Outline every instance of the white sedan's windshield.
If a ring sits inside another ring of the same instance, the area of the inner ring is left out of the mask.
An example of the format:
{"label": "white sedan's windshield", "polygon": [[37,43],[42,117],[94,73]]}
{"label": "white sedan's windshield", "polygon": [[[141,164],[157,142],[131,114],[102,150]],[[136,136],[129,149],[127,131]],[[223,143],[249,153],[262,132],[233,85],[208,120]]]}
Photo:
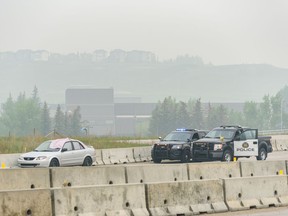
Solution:
{"label": "white sedan's windshield", "polygon": [[46,141],[39,145],[34,151],[43,152],[47,152],[52,151],[50,152],[55,151],[59,151],[59,148],[51,147],[51,145],[52,141],[50,140],[48,141]]}
{"label": "white sedan's windshield", "polygon": [[219,138],[224,137],[224,139],[232,139],[234,135],[235,131],[233,130],[229,130],[225,129],[227,130],[221,129],[216,129],[211,131],[204,137],[209,138]]}
{"label": "white sedan's windshield", "polygon": [[185,141],[185,142],[189,139],[191,138],[191,133],[183,132],[172,132],[168,134],[163,140],[164,141]]}

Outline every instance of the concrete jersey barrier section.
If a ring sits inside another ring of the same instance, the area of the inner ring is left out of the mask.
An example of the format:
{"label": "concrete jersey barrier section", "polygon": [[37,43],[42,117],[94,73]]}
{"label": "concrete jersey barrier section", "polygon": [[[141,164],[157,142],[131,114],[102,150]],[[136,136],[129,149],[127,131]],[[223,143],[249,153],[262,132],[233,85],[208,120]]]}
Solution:
{"label": "concrete jersey barrier section", "polygon": [[71,167],[55,168],[51,169],[51,187],[63,187],[91,185],[126,184],[125,171],[125,166],[111,166],[107,165],[105,166],[83,167],[79,167],[78,166],[76,170],[75,167]]}
{"label": "concrete jersey barrier section", "polygon": [[96,151],[96,159],[95,164],[98,165],[103,165],[104,163],[102,160],[102,151],[103,150],[99,149],[94,150]]}
{"label": "concrete jersey barrier section", "polygon": [[273,148],[273,150],[280,151],[287,151],[288,147],[288,143],[287,139],[284,139],[278,138],[276,139],[271,139],[271,143]]}
{"label": "concrete jersey barrier section", "polygon": [[30,189],[45,188],[49,189],[50,187],[50,180],[49,169],[41,168],[22,169],[18,168],[19,169],[0,169],[0,191],[5,190],[13,190]]}
{"label": "concrete jersey barrier section", "polygon": [[0,162],[1,168],[10,168],[17,167],[17,161],[20,155],[21,154],[0,154]]}
{"label": "concrete jersey barrier section", "polygon": [[135,161],[133,154],[133,149],[131,148],[118,148],[116,149],[102,149],[102,160],[104,163],[105,164],[116,164],[120,163],[120,164],[136,162]]}
{"label": "concrete jersey barrier section", "polygon": [[147,206],[152,216],[167,215],[189,215],[194,214],[220,212],[224,212],[228,211],[228,209],[224,202],[224,196],[222,180],[203,180],[199,181],[192,181],[157,183],[146,183],[147,202]]}
{"label": "concrete jersey barrier section", "polygon": [[278,151],[278,150],[276,142],[277,142],[276,139],[271,138],[270,140],[272,147],[273,151]]}
{"label": "concrete jersey barrier section", "polygon": [[[87,167],[40,168],[12,169],[0,169],[0,215],[22,215],[27,216],[38,215],[67,216],[84,215],[88,216],[92,215],[109,216],[120,215],[143,216],[150,215],[154,216],[165,215],[186,215],[244,210],[252,208],[263,208],[283,206],[288,206],[288,178],[286,174],[286,161],[240,161],[236,162],[194,163],[180,164],[150,164],[110,165]],[[242,174],[248,177],[240,177],[239,165]]]}
{"label": "concrete jersey barrier section", "polygon": [[58,216],[92,215],[103,216],[113,216],[117,215],[134,216],[148,216],[149,214],[146,208],[145,193],[145,188],[144,184],[128,184],[124,185],[106,186],[76,187],[57,189],[53,189],[54,193],[54,199],[55,215]]}
{"label": "concrete jersey barrier section", "polygon": [[139,183],[156,182],[179,181],[188,180],[187,169],[187,165],[185,164],[164,164],[160,165],[150,164],[142,164],[140,165],[132,165],[126,166],[126,169],[127,183]]}
{"label": "concrete jersey barrier section", "polygon": [[147,147],[137,147],[133,148],[133,153],[135,161],[136,162],[147,162],[152,160],[151,155],[151,147],[149,146]]}
{"label": "concrete jersey barrier section", "polygon": [[188,164],[189,181],[190,180],[195,180],[210,179],[229,178],[240,177],[240,162],[207,162],[203,163],[196,163]]}
{"label": "concrete jersey barrier section", "polygon": [[243,161],[240,163],[241,167],[241,175],[242,177],[255,176],[262,176],[281,175],[286,175],[286,166],[285,161]]}
{"label": "concrete jersey barrier section", "polygon": [[52,210],[51,193],[50,189],[36,189],[34,190],[24,190],[4,191],[0,191],[0,201],[1,205],[0,210],[0,215],[3,216],[35,216],[49,216],[53,215]]}
{"label": "concrete jersey barrier section", "polygon": [[287,180],[287,176],[266,176],[264,177],[247,177],[228,179],[224,179],[224,187],[225,197],[226,203],[230,211],[246,210],[253,208],[267,208],[273,206],[277,207],[280,206],[288,206],[288,195]]}

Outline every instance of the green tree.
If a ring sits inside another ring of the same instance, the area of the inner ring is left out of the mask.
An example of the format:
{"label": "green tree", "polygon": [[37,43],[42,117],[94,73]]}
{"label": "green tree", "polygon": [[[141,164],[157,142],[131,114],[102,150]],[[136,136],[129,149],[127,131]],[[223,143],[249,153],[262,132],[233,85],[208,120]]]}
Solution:
{"label": "green tree", "polygon": [[246,126],[253,128],[258,128],[258,112],[257,103],[252,101],[248,102],[245,102],[244,106],[243,111],[244,124],[246,124]]}
{"label": "green tree", "polygon": [[79,136],[81,133],[81,119],[80,106],[78,106],[73,112],[71,119],[71,135],[75,136]]}
{"label": "green tree", "polygon": [[175,130],[176,126],[176,104],[176,100],[171,97],[167,97],[169,98],[165,98],[161,106],[160,113],[160,126],[161,124],[160,130],[161,134],[166,134],[173,130]]}
{"label": "green tree", "polygon": [[176,113],[177,107],[176,100],[171,97],[166,97],[163,102],[159,102],[156,107],[156,108],[152,113],[152,119],[150,123],[149,130],[151,135],[157,134],[157,136],[162,136],[166,135],[169,131],[175,130],[176,126]]}
{"label": "green tree", "polygon": [[207,124],[209,127],[207,128],[211,129],[215,127],[217,127],[221,125],[227,125],[229,121],[228,114],[228,109],[226,108],[221,104],[221,105],[214,107],[210,106],[208,115],[207,120]]}
{"label": "green tree", "polygon": [[243,125],[243,116],[242,112],[234,111],[236,110],[230,109],[232,110],[228,111],[228,124],[231,125]]}
{"label": "green tree", "polygon": [[30,135],[40,130],[40,115],[41,109],[39,99],[37,95],[35,88],[32,97],[28,98],[26,97],[25,93],[20,93],[16,101],[15,102],[10,94],[6,102],[2,106],[1,119],[2,127],[6,128],[10,133],[19,136],[23,136]]}
{"label": "green tree", "polygon": [[261,130],[270,130],[271,128],[272,110],[271,102],[270,97],[269,95],[265,95],[263,98],[263,101],[264,102],[260,103],[258,118],[258,124],[259,124],[258,128]]}
{"label": "green tree", "polygon": [[150,119],[149,128],[149,135],[154,136],[156,135],[158,137],[160,133],[159,134],[160,122],[160,115],[161,103],[159,100],[155,108],[152,112],[151,121]]}
{"label": "green tree", "polygon": [[50,131],[51,133],[51,124],[50,111],[46,102],[44,102],[44,105],[41,111],[41,134],[43,135],[47,135]]}
{"label": "green tree", "polygon": [[198,129],[202,129],[204,125],[203,118],[202,107],[201,103],[201,99],[199,97],[196,102],[193,110],[192,117],[192,123],[193,127]]}
{"label": "green tree", "polygon": [[11,134],[15,134],[16,123],[15,114],[15,104],[14,102],[11,94],[9,94],[9,96],[5,103],[2,105],[1,118],[1,122],[4,128]]}
{"label": "green tree", "polygon": [[176,109],[176,128],[187,128],[191,125],[189,115],[187,109],[187,104],[181,101],[181,102],[178,103]]}
{"label": "green tree", "polygon": [[[272,129],[281,129],[281,115],[282,115],[282,119],[283,122],[287,122],[283,120],[287,119],[282,109],[286,106],[284,106],[285,101],[283,100],[281,95],[278,93],[277,92],[276,96],[272,97],[271,98],[272,115],[271,119],[271,123]],[[284,116],[285,116],[285,118],[283,118]],[[284,126],[285,128],[285,123]],[[282,114],[281,113],[282,111]]]}
{"label": "green tree", "polygon": [[64,112],[61,109],[61,107],[58,103],[56,111],[54,118],[54,130],[59,133],[61,134],[65,134],[66,133],[65,116]]}
{"label": "green tree", "polygon": [[25,93],[20,93],[15,104],[16,127],[16,134],[20,136],[24,136],[33,134],[34,131],[39,131],[39,127],[40,123],[39,124],[41,108],[40,104],[36,104],[34,100],[31,98],[26,98],[26,97]]}

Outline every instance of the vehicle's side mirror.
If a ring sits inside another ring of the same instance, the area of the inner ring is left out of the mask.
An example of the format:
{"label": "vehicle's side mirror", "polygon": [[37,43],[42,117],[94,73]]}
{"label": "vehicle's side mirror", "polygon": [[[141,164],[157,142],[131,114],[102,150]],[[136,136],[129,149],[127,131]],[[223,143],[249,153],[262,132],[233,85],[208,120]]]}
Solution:
{"label": "vehicle's side mirror", "polygon": [[68,151],[68,149],[66,148],[64,148],[60,151],[63,152]]}
{"label": "vehicle's side mirror", "polygon": [[158,137],[159,140],[163,140],[162,139],[161,135],[160,137]]}

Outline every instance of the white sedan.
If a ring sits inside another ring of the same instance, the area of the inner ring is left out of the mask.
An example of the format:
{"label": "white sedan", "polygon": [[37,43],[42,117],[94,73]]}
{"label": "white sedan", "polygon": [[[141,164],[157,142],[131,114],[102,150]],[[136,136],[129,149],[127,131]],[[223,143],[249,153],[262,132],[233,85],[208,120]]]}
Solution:
{"label": "white sedan", "polygon": [[96,152],[93,146],[86,146],[82,141],[66,138],[64,139],[48,140],[39,145],[36,149],[30,152],[20,155],[18,162],[18,167],[49,167],[70,166],[75,166],[79,165],[86,166],[91,166],[96,160]]}

